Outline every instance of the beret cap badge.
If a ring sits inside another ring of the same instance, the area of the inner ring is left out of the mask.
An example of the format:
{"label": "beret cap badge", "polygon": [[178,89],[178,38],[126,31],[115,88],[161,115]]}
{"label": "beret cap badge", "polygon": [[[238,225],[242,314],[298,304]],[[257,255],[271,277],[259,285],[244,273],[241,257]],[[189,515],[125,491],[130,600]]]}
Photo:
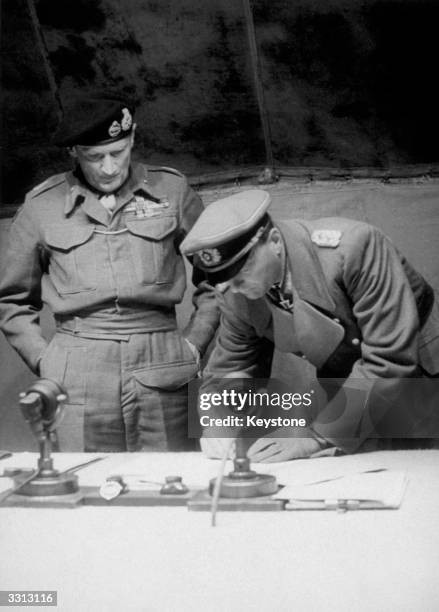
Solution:
{"label": "beret cap badge", "polygon": [[113,121],[108,130],[108,133],[111,138],[118,136],[122,131],[127,131],[131,128],[132,124],[132,117],[127,107],[122,109],[122,119],[120,123],[117,120]]}
{"label": "beret cap badge", "polygon": [[121,126],[119,122],[115,121],[113,121],[113,122],[109,128],[108,131],[109,136],[113,138],[119,135],[121,131]]}
{"label": "beret cap badge", "polygon": [[123,116],[121,122],[121,127],[123,131],[125,131],[129,130],[132,126],[132,116],[128,108],[126,108],[126,107],[122,109],[122,114]]}

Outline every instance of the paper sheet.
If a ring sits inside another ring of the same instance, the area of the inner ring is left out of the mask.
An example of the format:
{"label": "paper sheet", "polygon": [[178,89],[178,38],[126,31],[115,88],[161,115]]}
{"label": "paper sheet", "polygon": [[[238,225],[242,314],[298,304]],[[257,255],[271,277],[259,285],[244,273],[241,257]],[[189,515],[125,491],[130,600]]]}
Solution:
{"label": "paper sheet", "polygon": [[407,483],[407,477],[405,472],[393,470],[381,470],[352,474],[321,482],[298,485],[289,485],[283,488],[275,497],[281,499],[304,501],[349,500],[356,500],[362,502],[374,502],[377,507],[398,508],[401,504]]}
{"label": "paper sheet", "polygon": [[12,478],[6,477],[0,477],[0,493],[2,493],[8,490],[12,489],[13,485],[14,487],[14,482]]}

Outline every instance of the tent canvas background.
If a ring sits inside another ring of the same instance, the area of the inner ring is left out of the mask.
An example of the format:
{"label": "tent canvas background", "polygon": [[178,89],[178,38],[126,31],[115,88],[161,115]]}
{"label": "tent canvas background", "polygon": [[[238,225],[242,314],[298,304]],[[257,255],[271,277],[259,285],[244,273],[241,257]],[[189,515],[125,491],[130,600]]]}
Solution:
{"label": "tent canvas background", "polygon": [[[434,78],[438,55],[436,30],[439,14],[439,0],[184,0],[2,0],[2,150],[1,209],[21,201],[25,191],[70,163],[67,155],[49,142],[64,104],[75,95],[103,87],[131,97],[137,104],[137,156],[152,163],[171,165],[190,175],[195,183],[205,181],[205,176],[228,171],[235,173],[253,167],[253,175],[270,161],[282,175],[304,168],[310,177],[322,172],[347,175],[367,171],[367,175],[418,165],[421,173],[436,173],[439,95]],[[257,90],[262,92],[264,108]]]}

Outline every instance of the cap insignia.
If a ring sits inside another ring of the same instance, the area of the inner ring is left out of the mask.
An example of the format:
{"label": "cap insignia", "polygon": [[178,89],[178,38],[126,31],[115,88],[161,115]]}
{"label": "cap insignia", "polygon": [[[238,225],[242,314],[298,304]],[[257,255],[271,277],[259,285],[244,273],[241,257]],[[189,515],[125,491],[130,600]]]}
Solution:
{"label": "cap insignia", "polygon": [[132,124],[132,115],[126,107],[122,109],[122,119],[120,123],[115,120],[111,125],[108,130],[109,136],[113,138],[118,136],[122,131],[127,131],[131,128]]}
{"label": "cap insignia", "polygon": [[316,230],[312,232],[311,237],[312,242],[321,247],[325,247],[334,248],[338,247],[342,236],[342,232],[338,230]]}
{"label": "cap insignia", "polygon": [[220,253],[218,249],[214,248],[206,248],[198,252],[198,255],[200,259],[205,266],[210,267],[215,265],[221,262],[222,258]]}
{"label": "cap insignia", "polygon": [[119,135],[121,131],[121,126],[119,122],[115,121],[113,121],[113,122],[109,128],[108,132],[109,136],[113,138]]}
{"label": "cap insignia", "polygon": [[122,109],[122,114],[123,116],[121,122],[121,127],[123,131],[126,131],[130,129],[132,125],[132,116],[129,110],[126,107]]}

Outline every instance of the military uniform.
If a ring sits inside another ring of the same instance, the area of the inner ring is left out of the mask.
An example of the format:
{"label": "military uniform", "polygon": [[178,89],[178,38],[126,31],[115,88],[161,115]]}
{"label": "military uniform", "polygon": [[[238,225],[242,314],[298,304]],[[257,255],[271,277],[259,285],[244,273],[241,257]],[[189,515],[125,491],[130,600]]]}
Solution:
{"label": "military uniform", "polygon": [[[434,376],[439,373],[439,308],[432,289],[421,275],[417,273],[379,230],[365,223],[342,218],[328,218],[316,220],[295,220],[276,222],[286,249],[287,269],[290,275],[291,299],[278,302],[268,296],[253,300],[228,290],[218,293],[222,316],[217,342],[205,373],[205,391],[211,377],[219,378],[238,373],[256,378],[266,378],[270,375],[271,359],[275,347],[282,352],[301,356],[315,366],[319,379],[337,379],[347,388],[358,389],[359,393],[347,394],[347,402],[341,414],[334,414],[339,409],[330,403],[313,425],[314,433],[345,451],[353,451],[370,432],[370,420],[365,413],[366,404],[375,380],[396,380]],[[213,225],[214,209],[205,212],[182,245],[182,251],[195,258],[213,283],[216,275],[226,275],[228,261],[241,265],[239,258],[246,251],[245,242],[235,245],[239,237],[244,231],[248,242],[248,226],[242,226],[242,219],[232,220],[227,228],[219,227],[210,240],[200,228],[203,223]],[[256,221],[261,224],[266,206],[258,213],[257,203],[244,214],[257,229]],[[218,213],[225,214],[225,208],[218,202]],[[234,246],[221,261],[233,239]],[[232,210],[240,204],[227,201]],[[212,252],[216,261],[211,264]],[[244,229],[232,230],[240,225]],[[249,192],[249,200],[255,197]]]}
{"label": "military uniform", "polygon": [[[3,257],[0,285],[0,307],[1,327],[10,343],[34,372],[44,377],[54,378],[66,388],[69,398],[59,433],[62,450],[113,451],[154,449],[159,450],[188,448],[186,383],[198,373],[198,361],[184,337],[202,354],[216,331],[218,313],[213,291],[198,277],[193,278],[197,286],[194,296],[195,312],[182,336],[176,326],[175,305],[181,302],[186,286],[185,266],[177,247],[203,209],[201,201],[178,171],[168,168],[131,164],[129,178],[116,193],[114,210],[109,214],[92,190],[73,172],[57,175],[31,190],[11,226],[8,249]],[[48,346],[40,328],[39,313],[44,301],[55,315],[57,333]]]}

